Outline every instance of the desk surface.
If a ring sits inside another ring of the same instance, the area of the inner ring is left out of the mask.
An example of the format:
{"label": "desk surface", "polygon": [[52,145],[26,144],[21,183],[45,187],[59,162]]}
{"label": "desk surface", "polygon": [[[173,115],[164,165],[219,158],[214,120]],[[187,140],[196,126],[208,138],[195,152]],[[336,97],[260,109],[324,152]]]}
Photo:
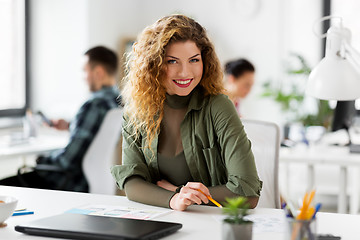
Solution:
{"label": "desk surface", "polygon": [[69,140],[69,136],[68,132],[64,131],[60,131],[53,129],[47,128],[43,128],[38,130],[39,134],[36,138],[31,138],[26,142],[14,145],[10,145],[10,132],[6,135],[0,135],[0,160],[2,159],[23,156],[27,155],[42,154],[48,153],[55,150],[65,147]]}
{"label": "desk surface", "polygon": [[[127,200],[125,197],[117,196],[91,194],[68,192],[10,187],[0,186],[0,194],[13,196],[19,199],[19,205],[35,211],[35,214],[22,216],[11,217],[6,221],[8,226],[4,228],[0,228],[0,239],[47,239],[43,237],[39,238],[22,234],[15,231],[14,226],[18,224],[53,215],[62,213],[75,207],[90,204],[99,204],[136,207],[146,209],[157,209],[156,207],[145,205]],[[192,206],[185,212],[173,211],[168,214],[160,216],[155,220],[166,221],[179,222],[183,224],[183,228],[176,233],[163,239],[185,240],[194,239],[221,239],[221,223],[213,216],[221,213],[221,209],[215,207],[203,206]],[[328,213],[318,213],[317,225],[318,233],[330,233],[342,236],[342,240],[351,239],[357,239],[360,235],[360,216],[356,215],[352,215]],[[264,239],[284,239],[285,232],[264,232],[262,233],[254,233],[253,240]],[[253,214],[272,216],[284,216],[282,210],[276,209],[256,209]]]}
{"label": "desk surface", "polygon": [[279,160],[281,161],[306,163],[306,162],[319,164],[320,163],[334,164],[342,166],[360,165],[360,154],[356,153],[351,153],[348,147],[339,146],[321,145],[316,145],[309,147],[304,145],[301,145],[290,148],[283,147],[280,149]]}

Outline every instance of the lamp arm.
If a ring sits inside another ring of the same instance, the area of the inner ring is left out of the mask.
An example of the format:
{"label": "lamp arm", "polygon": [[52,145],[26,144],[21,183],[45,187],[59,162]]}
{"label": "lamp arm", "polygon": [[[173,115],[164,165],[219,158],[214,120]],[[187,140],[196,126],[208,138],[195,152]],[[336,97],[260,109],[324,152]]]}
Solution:
{"label": "lamp arm", "polygon": [[338,19],[339,21],[339,26],[342,27],[342,17],[329,15],[327,16],[325,16],[317,20],[313,25],[312,32],[313,30],[314,35],[318,37],[319,38],[323,38],[327,37],[327,33],[318,33],[317,27],[321,22],[332,19]]}
{"label": "lamp arm", "polygon": [[358,68],[359,69],[356,69],[360,71],[360,53],[346,41],[344,41],[344,45],[346,53],[346,56],[349,56],[354,65]]}

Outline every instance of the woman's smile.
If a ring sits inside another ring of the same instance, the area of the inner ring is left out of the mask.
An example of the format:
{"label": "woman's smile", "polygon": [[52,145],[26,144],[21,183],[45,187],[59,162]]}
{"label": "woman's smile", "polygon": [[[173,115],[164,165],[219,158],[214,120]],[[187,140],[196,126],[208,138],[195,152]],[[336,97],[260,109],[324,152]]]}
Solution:
{"label": "woman's smile", "polygon": [[193,78],[188,78],[190,79],[177,79],[172,81],[179,87],[184,88],[185,88],[189,86],[190,86],[190,85],[193,80]]}

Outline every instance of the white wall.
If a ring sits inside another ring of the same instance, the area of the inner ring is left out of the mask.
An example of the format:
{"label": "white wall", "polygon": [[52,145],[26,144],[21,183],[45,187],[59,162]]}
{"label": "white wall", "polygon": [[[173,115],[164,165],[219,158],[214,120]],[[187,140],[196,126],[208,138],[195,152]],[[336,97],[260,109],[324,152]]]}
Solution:
{"label": "white wall", "polygon": [[86,84],[82,78],[82,56],[88,45],[88,2],[85,0],[79,0],[75,1],[69,0],[54,1],[38,0],[30,0],[31,39],[30,43],[31,55],[30,64],[31,68],[32,94],[32,107],[34,111],[41,110],[52,118],[63,117],[69,119],[73,117],[80,106],[87,97],[88,93]]}
{"label": "white wall", "polygon": [[145,27],[164,15],[175,13],[182,13],[193,17],[208,30],[210,36],[214,43],[222,63],[240,57],[246,57],[256,65],[256,85],[249,97],[243,102],[243,113],[245,117],[273,121],[279,124],[285,122],[278,106],[268,99],[260,98],[262,82],[271,79],[275,81],[283,81],[283,62],[289,51],[295,51],[302,54],[314,65],[319,59],[320,51],[320,40],[316,39],[311,31],[313,22],[320,17],[321,9],[321,0],[275,0],[267,1],[263,0],[251,1],[229,0],[184,0],[180,1],[170,0],[85,0],[77,1],[63,0],[59,1],[35,0],[32,12],[33,44],[34,51],[33,58],[34,71],[32,75],[35,86],[33,93],[35,97],[33,106],[53,116],[65,115],[71,117],[86,96],[84,91],[85,87],[81,77],[81,67],[79,63],[79,58],[87,48],[101,44],[119,51],[121,40],[128,37],[134,37]]}

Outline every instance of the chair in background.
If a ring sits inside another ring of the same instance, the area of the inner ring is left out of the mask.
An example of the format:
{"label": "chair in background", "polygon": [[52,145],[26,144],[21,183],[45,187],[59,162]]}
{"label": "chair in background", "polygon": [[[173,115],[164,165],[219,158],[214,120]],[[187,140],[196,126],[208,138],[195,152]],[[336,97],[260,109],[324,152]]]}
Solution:
{"label": "chair in background", "polygon": [[83,159],[83,170],[89,185],[89,192],[99,194],[108,194],[115,195],[117,187],[115,182],[110,172],[110,168],[116,164],[120,164],[117,159],[122,155],[117,152],[118,143],[121,138],[122,120],[122,109],[118,108],[115,109],[109,110],[104,119],[97,134],[89,147]]}
{"label": "chair in background", "polygon": [[263,182],[263,186],[257,207],[264,208],[280,208],[280,196],[278,182],[279,156],[280,138],[279,127],[273,123],[261,121],[245,119],[242,119],[245,131],[252,144],[252,149],[255,159],[256,166],[258,171],[259,177]]}

